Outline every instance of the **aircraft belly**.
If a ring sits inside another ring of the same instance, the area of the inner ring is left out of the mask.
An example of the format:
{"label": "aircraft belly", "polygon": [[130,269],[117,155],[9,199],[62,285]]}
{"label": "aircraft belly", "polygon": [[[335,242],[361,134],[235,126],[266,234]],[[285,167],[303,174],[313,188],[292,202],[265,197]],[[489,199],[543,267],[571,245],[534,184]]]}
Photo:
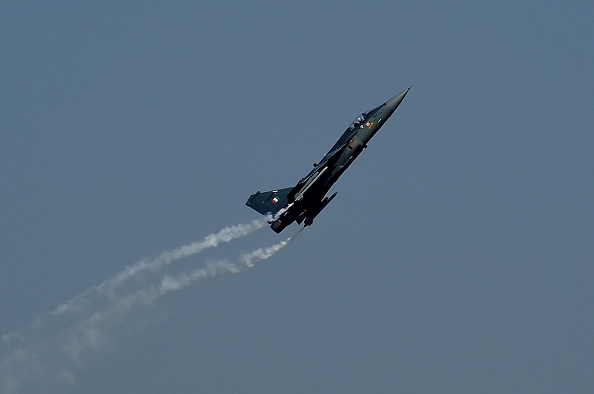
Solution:
{"label": "aircraft belly", "polygon": [[337,179],[350,165],[358,155],[362,152],[364,145],[362,142],[357,139],[352,139],[344,151],[337,161],[335,167],[332,172],[331,177]]}
{"label": "aircraft belly", "polygon": [[319,183],[323,183],[324,176],[323,178],[324,173],[329,169],[328,165],[321,170],[317,173],[311,176],[309,180],[305,182],[301,189],[296,193],[294,197],[295,201],[299,201],[302,200],[306,192],[312,188],[312,187],[317,188]]}

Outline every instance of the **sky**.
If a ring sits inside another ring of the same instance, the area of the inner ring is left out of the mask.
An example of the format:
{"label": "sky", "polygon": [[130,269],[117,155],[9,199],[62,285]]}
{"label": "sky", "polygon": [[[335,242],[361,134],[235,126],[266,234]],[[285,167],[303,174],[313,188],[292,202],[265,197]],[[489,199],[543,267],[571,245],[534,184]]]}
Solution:
{"label": "sky", "polygon": [[[590,392],[594,384],[594,83],[594,5],[588,1],[503,2],[470,2],[329,1],[319,2],[86,2],[8,1],[0,6],[0,385],[2,393],[64,393],[99,392],[152,393],[239,392],[247,393],[374,392]],[[278,236],[267,227],[259,214],[243,205],[251,193],[292,186],[328,151],[354,117],[413,85],[403,103],[333,188],[339,194],[310,227],[299,233],[295,223]]]}

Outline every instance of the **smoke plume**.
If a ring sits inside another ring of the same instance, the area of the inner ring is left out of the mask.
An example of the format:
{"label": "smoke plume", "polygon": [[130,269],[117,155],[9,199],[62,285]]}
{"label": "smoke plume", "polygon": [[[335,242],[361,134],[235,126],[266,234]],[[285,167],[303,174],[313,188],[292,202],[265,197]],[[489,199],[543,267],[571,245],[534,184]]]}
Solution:
{"label": "smoke plume", "polygon": [[276,244],[242,254],[235,260],[223,260],[207,261],[203,266],[192,271],[173,273],[167,268],[176,261],[196,254],[225,242],[245,236],[265,226],[269,218],[227,227],[196,242],[161,254],[155,258],[142,260],[129,266],[111,278],[79,294],[49,313],[41,315],[34,320],[27,335],[16,333],[2,335],[2,347],[10,349],[3,354],[0,365],[0,393],[26,392],[35,387],[44,387],[46,391],[54,387],[57,392],[65,384],[75,383],[76,373],[88,367],[90,363],[100,355],[115,349],[119,331],[127,331],[132,322],[131,313],[136,317],[166,294],[179,291],[190,286],[224,274],[235,274],[251,268],[258,262],[269,258],[282,249],[299,233]]}

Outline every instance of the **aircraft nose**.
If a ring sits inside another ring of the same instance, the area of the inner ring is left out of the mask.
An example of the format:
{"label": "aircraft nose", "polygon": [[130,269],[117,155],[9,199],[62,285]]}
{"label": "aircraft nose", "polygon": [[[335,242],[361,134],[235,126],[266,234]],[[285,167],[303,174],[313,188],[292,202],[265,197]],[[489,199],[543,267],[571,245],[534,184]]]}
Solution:
{"label": "aircraft nose", "polygon": [[390,114],[392,114],[397,108],[403,100],[410,89],[410,87],[405,90],[401,92],[387,101],[384,105],[387,107],[389,115]]}

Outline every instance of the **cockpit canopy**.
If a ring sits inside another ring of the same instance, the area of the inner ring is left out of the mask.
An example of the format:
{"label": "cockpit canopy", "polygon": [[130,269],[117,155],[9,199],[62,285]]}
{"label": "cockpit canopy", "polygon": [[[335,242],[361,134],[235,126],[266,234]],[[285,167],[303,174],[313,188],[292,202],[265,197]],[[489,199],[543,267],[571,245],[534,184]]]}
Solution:
{"label": "cockpit canopy", "polygon": [[351,129],[355,129],[360,127],[363,123],[365,119],[368,114],[369,113],[365,112],[361,114],[351,123],[352,124],[348,127]]}
{"label": "cockpit canopy", "polygon": [[364,112],[357,117],[355,119],[351,124],[348,129],[356,129],[362,127],[364,123],[378,111],[381,107],[380,105],[379,107],[378,107],[366,112]]}
{"label": "cockpit canopy", "polygon": [[365,122],[369,120],[377,111],[381,106],[372,110],[362,113],[358,116],[354,120],[345,131],[343,134],[331,149],[324,157],[320,163],[324,161],[327,157],[332,155],[337,150],[350,141],[352,137],[356,134],[358,130],[364,126]]}

